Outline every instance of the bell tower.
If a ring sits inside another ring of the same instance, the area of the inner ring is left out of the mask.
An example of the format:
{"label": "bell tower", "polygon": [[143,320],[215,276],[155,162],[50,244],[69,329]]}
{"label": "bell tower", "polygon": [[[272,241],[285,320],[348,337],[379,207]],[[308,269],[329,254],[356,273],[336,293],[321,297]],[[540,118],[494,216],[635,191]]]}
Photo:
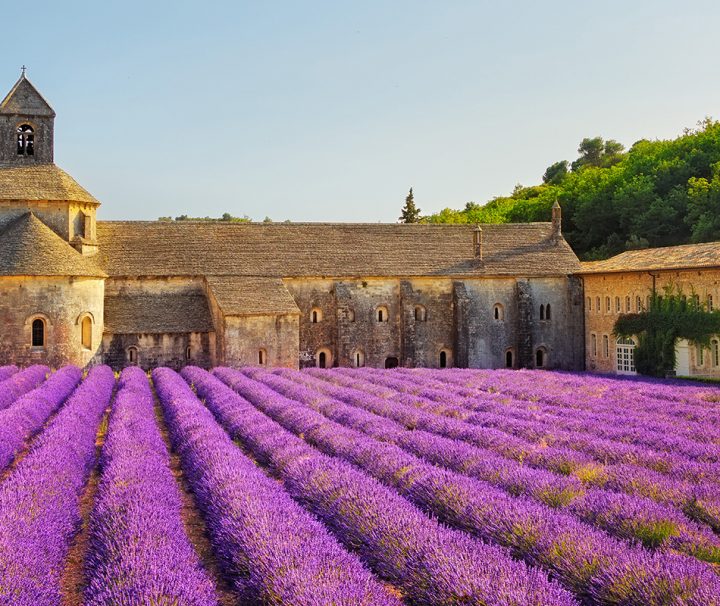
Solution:
{"label": "bell tower", "polygon": [[15,167],[51,164],[54,159],[54,126],[55,112],[34,86],[27,78],[23,67],[21,76],[8,94],[0,104],[0,167]]}

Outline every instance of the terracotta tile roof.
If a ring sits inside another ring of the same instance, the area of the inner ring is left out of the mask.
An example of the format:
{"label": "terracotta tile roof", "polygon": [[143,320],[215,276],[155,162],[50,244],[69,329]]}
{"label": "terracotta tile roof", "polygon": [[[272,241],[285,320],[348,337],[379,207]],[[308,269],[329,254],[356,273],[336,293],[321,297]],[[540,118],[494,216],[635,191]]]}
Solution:
{"label": "terracotta tile roof", "polygon": [[54,164],[43,164],[39,165],[18,167],[0,167],[0,200],[31,200],[72,201],[85,203],[100,204],[97,200],[64,171]]}
{"label": "terracotta tile roof", "polygon": [[214,329],[205,295],[192,293],[170,293],[172,294],[106,296],[104,302],[104,332],[118,334],[186,333],[191,332],[208,332]]}
{"label": "terracotta tile roof", "polygon": [[603,261],[587,262],[581,263],[581,269],[579,273],[587,274],[594,273],[674,269],[712,267],[720,267],[720,242],[705,243],[628,251]]}
{"label": "terracotta tile roof", "polygon": [[111,276],[222,275],[281,277],[323,276],[330,277],[355,276],[431,276],[564,275],[577,272],[580,266],[576,256],[564,240],[553,243],[551,223],[483,225],[484,264],[478,263],[474,256],[472,225],[273,223],[173,222],[99,222],[97,227],[101,264]]}
{"label": "terracotta tile roof", "polygon": [[265,314],[296,314],[300,312],[293,298],[280,279],[249,276],[206,276],[209,288],[225,316],[235,316]]}
{"label": "terracotta tile roof", "polygon": [[105,277],[106,275],[97,265],[94,257],[83,256],[41,221],[31,213],[25,213],[8,224],[0,234],[0,275],[9,276],[72,276]]}

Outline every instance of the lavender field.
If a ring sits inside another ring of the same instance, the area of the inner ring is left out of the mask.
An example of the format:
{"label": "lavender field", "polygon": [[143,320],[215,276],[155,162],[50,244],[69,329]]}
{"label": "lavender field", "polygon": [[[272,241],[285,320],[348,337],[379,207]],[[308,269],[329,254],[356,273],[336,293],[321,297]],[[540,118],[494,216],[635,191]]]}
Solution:
{"label": "lavender field", "polygon": [[132,367],[117,377],[105,366],[85,373],[71,366],[55,371],[37,366],[26,369],[0,367],[0,603],[4,606],[90,605],[94,606],[327,605],[467,605],[558,606],[586,604],[629,606],[720,605],[720,389],[712,386],[532,371],[313,369],[300,372],[282,369],[156,369],[150,376]]}

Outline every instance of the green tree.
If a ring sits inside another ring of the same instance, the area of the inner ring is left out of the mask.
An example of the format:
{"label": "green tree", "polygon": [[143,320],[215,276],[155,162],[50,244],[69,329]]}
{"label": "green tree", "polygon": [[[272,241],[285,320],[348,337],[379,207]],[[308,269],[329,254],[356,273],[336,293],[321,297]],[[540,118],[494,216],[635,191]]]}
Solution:
{"label": "green tree", "polygon": [[556,162],[547,168],[542,177],[544,184],[560,184],[565,178],[569,171],[569,162],[563,159],[562,161]]}
{"label": "green tree", "polygon": [[686,220],[691,229],[691,237],[693,242],[703,242],[720,239],[720,163],[713,166],[715,174],[711,179],[692,177],[688,183],[688,211]]}
{"label": "green tree", "polygon": [[418,223],[420,219],[420,209],[415,206],[413,190],[411,187],[405,199],[405,203],[399,220],[404,223]]}

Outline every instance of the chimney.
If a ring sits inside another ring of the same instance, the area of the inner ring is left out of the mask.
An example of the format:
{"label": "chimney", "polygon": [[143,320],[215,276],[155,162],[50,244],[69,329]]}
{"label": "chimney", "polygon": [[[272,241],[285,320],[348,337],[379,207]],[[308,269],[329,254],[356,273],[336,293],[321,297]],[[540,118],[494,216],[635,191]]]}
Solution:
{"label": "chimney", "polygon": [[476,258],[483,262],[483,240],[482,229],[480,225],[476,225],[476,227],[473,231],[473,237],[474,253]]}
{"label": "chimney", "polygon": [[553,205],[552,210],[552,239],[557,242],[562,238],[562,232],[561,228],[562,218],[562,212],[559,203],[557,199]]}

